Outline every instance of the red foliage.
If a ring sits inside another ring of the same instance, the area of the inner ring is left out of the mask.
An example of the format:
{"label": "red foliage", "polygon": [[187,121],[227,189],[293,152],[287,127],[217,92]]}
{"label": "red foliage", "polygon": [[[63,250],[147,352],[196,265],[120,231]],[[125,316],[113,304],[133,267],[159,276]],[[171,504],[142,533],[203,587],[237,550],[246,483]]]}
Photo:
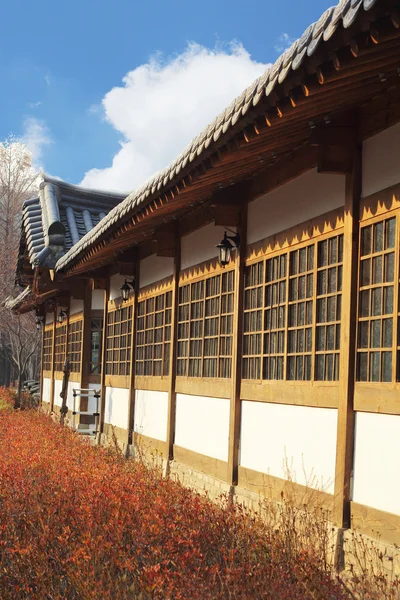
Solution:
{"label": "red foliage", "polygon": [[251,518],[239,509],[218,507],[183,487],[132,461],[125,461],[108,451],[82,442],[70,429],[60,427],[38,412],[1,410],[0,417],[0,594],[1,600],[22,599],[70,600],[103,599],[172,599],[179,600],[258,599],[291,600],[311,598],[344,599],[336,583],[309,552],[289,558],[277,539],[272,539],[261,523]]}

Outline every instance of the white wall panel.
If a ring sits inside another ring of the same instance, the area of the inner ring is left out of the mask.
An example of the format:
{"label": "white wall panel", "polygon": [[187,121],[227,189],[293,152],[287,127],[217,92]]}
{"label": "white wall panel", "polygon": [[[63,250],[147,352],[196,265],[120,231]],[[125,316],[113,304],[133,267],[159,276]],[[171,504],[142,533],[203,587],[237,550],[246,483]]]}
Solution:
{"label": "white wall panel", "polygon": [[54,379],[54,405],[59,407],[62,405],[62,401],[60,395],[62,387],[62,380],[60,380],[56,379],[55,381]]}
{"label": "white wall panel", "polygon": [[51,400],[50,395],[51,379],[49,378],[43,378],[42,387],[42,401],[50,403]]}
{"label": "white wall panel", "polygon": [[182,394],[177,394],[176,401],[176,417],[175,444],[198,453],[226,461],[228,460],[229,420],[230,404],[229,399],[220,399]]}
{"label": "white wall panel", "polygon": [[400,142],[400,123],[395,125],[368,139],[363,142],[362,159],[362,197],[365,197],[393,185],[400,183],[400,160],[399,156]]}
{"label": "white wall panel", "polygon": [[159,257],[154,254],[140,261],[140,275],[139,284],[140,288],[144,287],[150,284],[154,283],[172,275],[174,271],[174,260],[170,257]]}
{"label": "white wall panel", "polygon": [[218,256],[218,250],[215,246],[223,239],[225,229],[212,223],[181,238],[181,269],[183,270],[191,266],[199,264],[205,261],[209,260]]}
{"label": "white wall panel", "polygon": [[400,453],[400,416],[356,412],[355,439],[354,476],[352,498],[355,502],[388,512],[400,515],[400,479],[399,475]]}
{"label": "white wall panel", "polygon": [[136,390],[135,401],[134,431],[149,437],[163,441],[166,441],[167,437],[168,409],[168,393],[159,391]]}
{"label": "white wall panel", "polygon": [[127,279],[131,279],[129,278],[119,274],[115,274],[110,277],[110,290],[109,299],[112,300],[121,297],[122,293],[120,288],[124,283],[126,278]]}
{"label": "white wall panel", "polygon": [[124,429],[128,429],[128,420],[129,398],[129,389],[106,387],[105,402],[105,416],[104,418],[105,422]]}
{"label": "white wall panel", "polygon": [[84,301],[80,299],[76,299],[72,298],[71,300],[69,314],[71,315],[83,312],[84,306]]}
{"label": "white wall panel", "polygon": [[312,169],[290,182],[277,188],[273,191],[254,200],[248,206],[248,243],[250,244],[335,209],[345,205],[345,175],[318,174],[316,169]]}
{"label": "white wall panel", "polygon": [[301,484],[319,488],[332,493],[334,488],[336,441],[337,431],[337,410],[257,402],[242,401],[241,443],[240,448],[240,465],[262,473],[267,473],[286,480],[288,468],[294,481]]}
{"label": "white wall panel", "polygon": [[104,310],[105,294],[105,290],[93,289],[92,292],[91,305],[91,309],[94,310]]}
{"label": "white wall panel", "polygon": [[54,313],[53,311],[51,312],[47,312],[46,315],[45,324],[50,324],[54,322]]}

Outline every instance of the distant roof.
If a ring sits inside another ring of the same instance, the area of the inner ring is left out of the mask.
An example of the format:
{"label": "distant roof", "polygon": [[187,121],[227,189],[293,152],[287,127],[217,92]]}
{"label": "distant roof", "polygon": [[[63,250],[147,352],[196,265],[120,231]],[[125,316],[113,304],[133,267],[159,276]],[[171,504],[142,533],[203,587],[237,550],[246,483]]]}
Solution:
{"label": "distant roof", "polygon": [[22,208],[23,232],[20,253],[20,261],[24,257],[26,249],[32,268],[41,265],[53,268],[60,257],[67,252],[100,222],[109,212],[113,208],[125,198],[127,194],[88,189],[78,186],[69,184],[41,173],[42,180],[40,184],[38,197],[26,201]]}
{"label": "distant roof", "polygon": [[327,42],[341,24],[346,30],[353,25],[360,12],[369,11],[375,5],[383,2],[383,0],[340,0],[337,5],[326,10],[317,21],[309,26],[300,38],[291,45],[262,76],[257,79],[221,113],[191,142],[180,156],[166,168],[156,174],[134,191],[108,214],[104,219],[57,261],[56,270],[61,271],[116,224],[139,207],[152,195],[156,193],[161,194],[170,183],[183,169],[211,147],[245,116],[250,109],[258,104],[263,97],[270,96],[276,86],[284,81],[290,72],[298,70],[323,42]]}

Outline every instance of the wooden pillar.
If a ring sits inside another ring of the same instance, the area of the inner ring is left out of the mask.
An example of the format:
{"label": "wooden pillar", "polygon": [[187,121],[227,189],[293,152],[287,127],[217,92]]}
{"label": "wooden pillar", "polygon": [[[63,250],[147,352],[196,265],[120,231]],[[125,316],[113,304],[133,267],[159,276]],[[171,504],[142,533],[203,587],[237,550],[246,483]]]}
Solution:
{"label": "wooden pillar", "polygon": [[106,355],[107,333],[108,306],[110,291],[110,278],[108,278],[106,285],[104,302],[103,325],[102,347],[101,358],[101,365],[100,388],[101,393],[100,404],[99,430],[98,433],[98,443],[101,443],[101,436],[104,431],[105,396],[106,390],[105,386],[106,366]]}
{"label": "wooden pillar", "polygon": [[171,329],[170,355],[169,374],[168,403],[167,432],[166,448],[167,454],[167,459],[173,460],[173,449],[175,437],[176,411],[176,392],[175,388],[177,361],[177,329],[178,317],[179,295],[179,279],[181,267],[181,250],[180,237],[177,233],[176,240],[174,262],[173,284],[172,293],[172,306]]}
{"label": "wooden pillar", "polygon": [[[92,280],[85,281],[84,294],[82,334],[81,366],[80,367],[80,387],[84,389],[89,387],[89,371],[91,347],[91,317],[92,295]],[[87,396],[80,399],[80,411],[87,411],[89,405]],[[80,422],[85,422],[88,418],[84,416],[80,419]]]}
{"label": "wooden pillar", "polygon": [[51,369],[50,392],[50,405],[49,409],[51,413],[54,408],[54,377],[55,369],[54,371],[55,361],[55,352],[56,332],[56,328],[57,310],[58,309],[54,308],[53,315],[53,333],[52,342],[51,365]]}
{"label": "wooden pillar", "polygon": [[41,347],[40,374],[40,395],[39,408],[41,407],[43,400],[43,379],[44,381],[43,373],[43,369],[44,347],[45,326],[46,316],[46,312],[44,315],[44,320],[43,325],[41,329]]}
{"label": "wooden pillar", "polygon": [[336,457],[333,522],[339,527],[350,527],[350,500],[354,445],[354,408],[353,404],[356,366],[357,293],[358,266],[359,226],[359,207],[361,192],[362,161],[360,144],[354,150],[352,170],[346,177],[344,221],[343,285],[342,295],[341,336],[340,369]]}
{"label": "wooden pillar", "polygon": [[138,293],[140,285],[139,278],[139,260],[137,251],[135,248],[134,288],[134,300],[132,308],[132,336],[131,343],[130,366],[130,379],[129,394],[128,417],[128,429],[126,455],[129,456],[129,447],[133,442],[134,423],[135,411],[135,402],[136,398],[135,389],[135,379],[136,371],[135,366],[136,344],[136,327],[138,298]]}
{"label": "wooden pillar", "polygon": [[236,251],[235,262],[235,270],[234,279],[235,283],[234,304],[233,329],[232,369],[231,378],[230,415],[229,436],[229,447],[227,480],[230,485],[236,485],[238,480],[239,443],[240,439],[241,407],[240,393],[242,360],[243,326],[244,272],[247,247],[247,204],[242,206],[240,214],[240,226],[237,228],[240,235],[240,250]]}

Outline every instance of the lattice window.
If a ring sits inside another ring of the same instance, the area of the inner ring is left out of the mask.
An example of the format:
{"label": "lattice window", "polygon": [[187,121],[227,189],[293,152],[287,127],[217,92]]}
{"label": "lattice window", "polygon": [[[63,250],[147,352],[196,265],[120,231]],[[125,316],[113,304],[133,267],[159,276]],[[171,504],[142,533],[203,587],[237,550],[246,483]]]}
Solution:
{"label": "lattice window", "polygon": [[90,343],[90,354],[89,373],[93,375],[101,375],[101,360],[102,346],[103,324],[103,318],[91,318]]}
{"label": "lattice window", "polygon": [[395,280],[399,278],[395,274],[396,218],[394,217],[361,227],[360,255],[359,296],[357,356],[357,381],[384,382],[391,382],[394,378],[393,340]]}
{"label": "lattice window", "polygon": [[55,347],[54,370],[60,372],[63,370],[65,360],[66,356],[67,344],[67,325],[56,326]]}
{"label": "lattice window", "polygon": [[171,345],[172,298],[172,292],[170,291],[144,299],[138,302],[138,316],[136,326],[136,331],[135,366],[137,375],[156,376],[167,376],[169,372]]}
{"label": "lattice window", "polygon": [[247,266],[245,270],[244,317],[242,379],[257,380],[295,380],[299,381],[322,380],[337,380],[339,375],[340,328],[343,249],[343,236],[340,234]]}
{"label": "lattice window", "polygon": [[70,362],[70,369],[72,373],[79,373],[81,369],[82,344],[83,332],[83,319],[69,323],[68,334],[68,355]]}
{"label": "lattice window", "polygon": [[53,329],[51,328],[44,331],[43,342],[42,368],[42,370],[46,371],[50,371],[52,368],[52,357],[53,335]]}
{"label": "lattice window", "polygon": [[340,322],[341,317],[343,254],[343,234],[318,243],[317,296],[317,311],[315,371],[315,380],[333,381],[339,379]]}
{"label": "lattice window", "polygon": [[106,364],[106,374],[111,375],[129,376],[130,372],[130,359],[132,339],[132,319],[133,309],[131,304],[122,308],[118,308],[109,312],[107,322]]}
{"label": "lattice window", "polygon": [[229,271],[224,273],[212,276],[180,287],[179,291],[177,365],[177,376],[200,377],[227,378],[231,377],[233,317],[234,271]]}

